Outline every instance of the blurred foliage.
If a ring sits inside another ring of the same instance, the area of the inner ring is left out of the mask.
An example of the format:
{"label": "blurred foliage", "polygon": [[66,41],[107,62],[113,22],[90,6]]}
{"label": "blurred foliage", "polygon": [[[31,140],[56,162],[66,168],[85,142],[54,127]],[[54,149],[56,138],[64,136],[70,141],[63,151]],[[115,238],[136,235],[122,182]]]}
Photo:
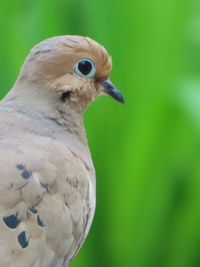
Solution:
{"label": "blurred foliage", "polygon": [[1,37],[0,48],[1,98],[7,92],[14,82],[25,57],[33,45],[46,38],[57,35],[76,34],[89,36],[104,45],[112,55],[114,64],[111,79],[124,94],[126,102],[124,106],[107,97],[103,97],[91,105],[86,113],[85,120],[91,150],[96,168],[97,178],[97,206],[95,219],[87,241],[78,255],[71,265],[73,267],[120,267],[124,266],[145,267],[200,267],[200,135],[200,2],[196,0],[170,0],[166,1],[154,0],[127,0],[123,1],[115,0],[84,0],[2,0],[0,12],[0,31]]}

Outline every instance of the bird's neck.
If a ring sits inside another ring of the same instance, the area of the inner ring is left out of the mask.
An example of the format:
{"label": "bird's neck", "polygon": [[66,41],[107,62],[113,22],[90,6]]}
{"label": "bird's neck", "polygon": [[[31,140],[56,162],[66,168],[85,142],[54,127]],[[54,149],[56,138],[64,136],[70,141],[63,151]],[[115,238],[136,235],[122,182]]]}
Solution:
{"label": "bird's neck", "polygon": [[5,102],[7,107],[21,113],[34,119],[45,119],[53,121],[55,123],[55,127],[63,127],[67,132],[72,134],[76,136],[82,143],[87,145],[87,140],[86,135],[83,118],[83,111],[71,106],[64,103],[60,103],[59,100],[55,102],[55,97],[46,91],[41,88],[37,89],[28,87],[28,90],[22,86],[21,87],[14,85],[11,91],[5,97],[2,102],[3,106]]}

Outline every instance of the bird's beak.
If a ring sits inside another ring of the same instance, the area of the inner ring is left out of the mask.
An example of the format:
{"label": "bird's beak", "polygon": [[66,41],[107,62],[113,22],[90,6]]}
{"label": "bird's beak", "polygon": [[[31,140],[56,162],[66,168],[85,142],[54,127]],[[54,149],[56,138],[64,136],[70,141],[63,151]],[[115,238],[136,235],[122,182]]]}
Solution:
{"label": "bird's beak", "polygon": [[124,99],[120,91],[114,86],[110,80],[104,80],[102,83],[103,88],[103,92],[104,92],[112,97],[118,101],[122,103],[124,103]]}

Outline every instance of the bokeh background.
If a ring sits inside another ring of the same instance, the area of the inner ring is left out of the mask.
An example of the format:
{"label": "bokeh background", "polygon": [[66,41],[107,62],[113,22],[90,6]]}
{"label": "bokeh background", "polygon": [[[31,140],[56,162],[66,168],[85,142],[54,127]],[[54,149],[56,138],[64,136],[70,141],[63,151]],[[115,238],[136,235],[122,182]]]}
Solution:
{"label": "bokeh background", "polygon": [[199,0],[169,0],[165,1],[155,0],[51,0],[2,0],[0,10],[0,97],[4,96],[14,82],[25,57],[33,45],[46,38],[57,35],[74,34],[90,36],[105,46],[112,56],[114,64],[111,79],[123,93],[126,101],[125,105],[121,105],[108,97],[103,97],[91,105],[85,115],[85,121],[91,150],[96,168],[97,178],[97,207],[94,222],[87,241],[70,267],[120,267],[124,266],[143,267],[200,267],[200,261],[200,4]]}

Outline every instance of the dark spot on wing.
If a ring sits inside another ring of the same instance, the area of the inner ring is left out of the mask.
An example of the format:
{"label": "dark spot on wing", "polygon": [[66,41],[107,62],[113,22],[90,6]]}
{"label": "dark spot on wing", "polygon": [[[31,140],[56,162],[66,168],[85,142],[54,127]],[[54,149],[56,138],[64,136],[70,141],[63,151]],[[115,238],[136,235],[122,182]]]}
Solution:
{"label": "dark spot on wing", "polygon": [[14,214],[13,214],[9,216],[4,216],[3,219],[4,222],[9,228],[14,229],[18,226],[21,221],[20,219],[19,221],[18,217],[17,219],[18,213]]}
{"label": "dark spot on wing", "polygon": [[39,226],[44,227],[45,225],[43,221],[41,219],[39,215],[37,215],[37,221],[38,225],[41,225]]}
{"label": "dark spot on wing", "polygon": [[21,164],[18,164],[16,165],[17,169],[22,170],[26,167],[25,166]]}
{"label": "dark spot on wing", "polygon": [[26,233],[27,232],[23,231],[18,235],[18,241],[20,245],[22,248],[26,248],[28,245],[29,241],[26,236]]}
{"label": "dark spot on wing", "polygon": [[46,183],[42,183],[44,182],[40,181],[40,184],[43,188],[48,189],[48,184]]}
{"label": "dark spot on wing", "polygon": [[27,179],[33,174],[31,172],[26,169],[25,165],[21,164],[18,164],[16,165],[17,169],[22,170],[21,176],[25,179]]}
{"label": "dark spot on wing", "polygon": [[36,208],[32,207],[29,207],[29,209],[32,213],[36,214],[38,212]]}
{"label": "dark spot on wing", "polygon": [[31,172],[25,169],[21,174],[21,175],[24,179],[28,179],[31,175]]}

